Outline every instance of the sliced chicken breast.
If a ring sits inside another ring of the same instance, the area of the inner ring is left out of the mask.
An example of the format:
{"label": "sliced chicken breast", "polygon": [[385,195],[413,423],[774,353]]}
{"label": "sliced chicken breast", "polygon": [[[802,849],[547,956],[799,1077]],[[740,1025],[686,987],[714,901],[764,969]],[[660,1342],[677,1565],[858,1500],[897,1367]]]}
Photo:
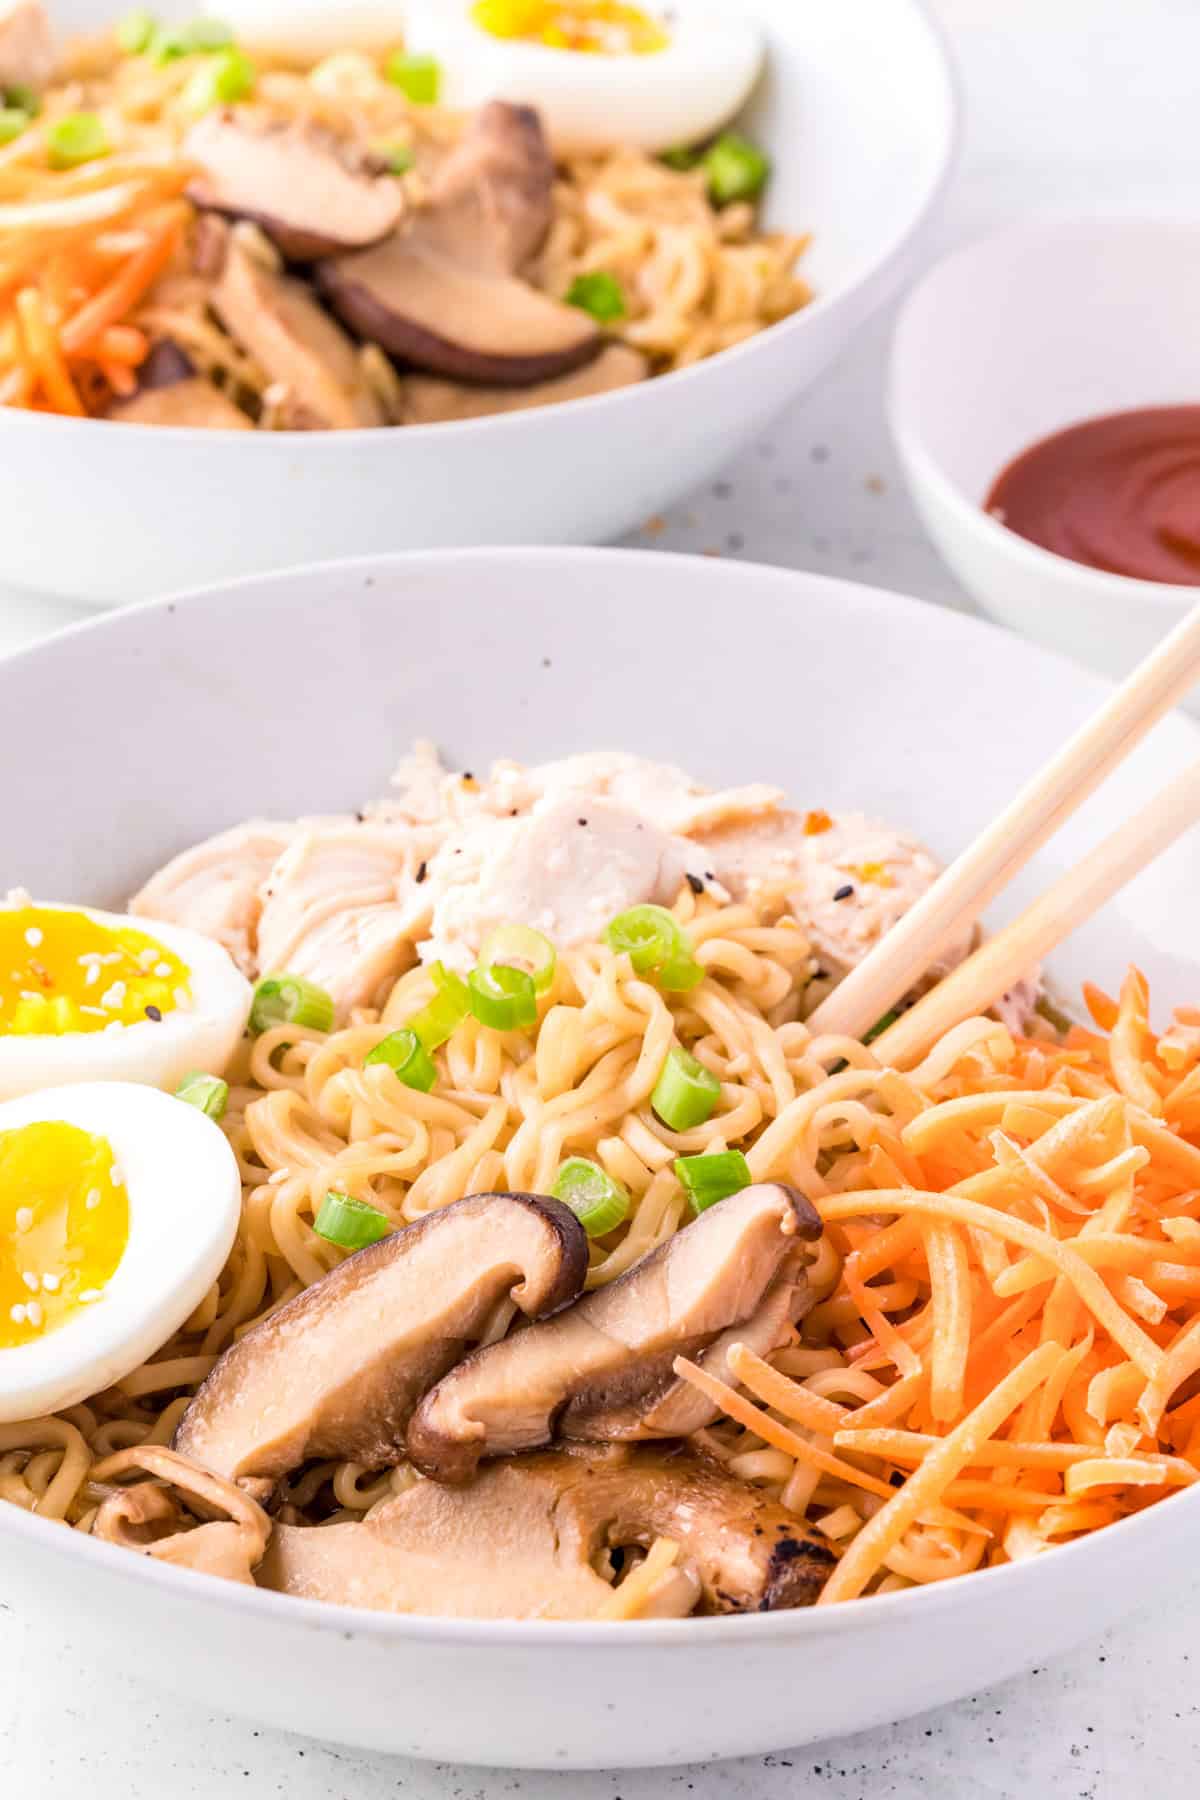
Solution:
{"label": "sliced chicken breast", "polygon": [[159,870],[130,901],[130,913],[182,925],[200,932],[222,944],[246,974],[253,976],[258,968],[256,949],[263,888],[272,868],[295,834],[295,825],[271,821],[251,821],[221,833],[180,854]]}

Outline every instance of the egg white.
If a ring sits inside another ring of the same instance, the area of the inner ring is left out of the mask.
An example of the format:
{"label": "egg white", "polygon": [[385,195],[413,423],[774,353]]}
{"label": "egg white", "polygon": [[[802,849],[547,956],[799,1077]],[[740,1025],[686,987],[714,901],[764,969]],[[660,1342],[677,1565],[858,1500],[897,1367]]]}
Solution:
{"label": "egg white", "polygon": [[762,33],[730,7],[715,8],[689,0],[672,0],[668,47],[648,54],[606,55],[574,52],[491,35],[471,20],[472,0],[408,0],[404,43],[410,51],[435,55],[442,69],[441,101],[449,107],[471,109],[495,98],[535,107],[557,155],[596,153],[624,144],[653,153],[706,141],[740,110],[759,74],[764,51]]}
{"label": "egg white", "polygon": [[166,1012],[160,1022],[148,1020],[107,1030],[56,1035],[0,1034],[0,1101],[67,1083],[95,1081],[134,1081],[173,1091],[184,1073],[193,1069],[222,1074],[244,1030],[252,997],[251,987],[222,947],[199,933],[174,925],[81,907],[33,902],[44,910],[81,912],[108,929],[134,928],[178,957],[189,968],[192,1006]]}
{"label": "egg white", "polygon": [[398,45],[404,32],[404,10],[400,0],[305,0],[221,0],[220,15],[232,28],[238,41],[251,51],[258,50],[288,62],[311,63],[342,50],[379,51]]}
{"label": "egg white", "polygon": [[197,1108],[142,1084],[92,1083],[51,1090],[0,1104],[0,1132],[41,1121],[64,1121],[110,1142],[127,1190],[130,1232],[124,1255],[99,1299],[84,1306],[57,1328],[28,1343],[0,1350],[0,1423],[29,1419],[72,1405],[120,1380],[154,1354],[188,1318],[217,1278],[232,1248],[240,1217],[241,1187],[237,1161],[221,1129]]}

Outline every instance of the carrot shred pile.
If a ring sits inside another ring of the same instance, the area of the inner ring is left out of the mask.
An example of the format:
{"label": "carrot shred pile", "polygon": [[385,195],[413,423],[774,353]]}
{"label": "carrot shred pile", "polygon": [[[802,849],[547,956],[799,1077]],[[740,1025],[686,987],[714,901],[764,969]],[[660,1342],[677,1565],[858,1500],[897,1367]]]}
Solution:
{"label": "carrot shred pile", "polygon": [[150,350],[147,335],[130,321],[157,280],[168,269],[182,244],[191,212],[181,193],[192,173],[186,162],[151,151],[116,152],[73,169],[56,172],[47,163],[44,130],[34,126],[0,153],[0,405],[71,416],[94,414],[136,390],[136,371]]}
{"label": "carrot shred pile", "polygon": [[1200,1478],[1200,1014],[1182,1010],[1166,1034],[1153,1033],[1145,978],[1131,970],[1116,1000],[1092,988],[1085,995],[1096,1030],[1074,1027],[1062,1042],[1013,1038],[982,1021],[958,1029],[911,1075],[859,1068],[826,1081],[831,1106],[817,1087],[774,1122],[770,1167],[756,1167],[758,1178],[793,1178],[812,1195],[827,1229],[809,1280],[816,1300],[791,1344],[764,1360],[741,1345],[728,1355],[729,1383],[681,1357],[675,1370],[721,1408],[722,1422],[704,1434],[706,1448],[731,1463],[770,1454],[770,1477],[784,1501],[825,1534],[839,1560],[821,1597],[824,1605],[1024,1558],[1138,1511]]}

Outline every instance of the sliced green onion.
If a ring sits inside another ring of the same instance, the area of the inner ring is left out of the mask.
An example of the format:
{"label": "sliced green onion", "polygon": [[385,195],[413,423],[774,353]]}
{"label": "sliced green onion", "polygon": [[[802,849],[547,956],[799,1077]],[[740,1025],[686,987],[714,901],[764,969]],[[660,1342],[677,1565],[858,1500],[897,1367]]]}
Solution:
{"label": "sliced green onion", "polygon": [[514,924],[500,926],[486,938],[481,948],[479,962],[484,967],[503,965],[522,970],[530,975],[536,994],[546,993],[553,981],[556,964],[556,949],[547,937],[528,926]]}
{"label": "sliced green onion", "polygon": [[217,107],[233,105],[248,98],[253,92],[257,81],[257,69],[251,59],[240,49],[231,48],[216,55],[199,67],[187,82],[182,95],[183,106],[194,115],[201,115]]}
{"label": "sliced green onion", "polygon": [[610,323],[626,317],[627,308],[623,291],[615,276],[605,271],[595,271],[577,275],[566,292],[566,303],[585,311],[599,323]]}
{"label": "sliced green onion", "polygon": [[605,929],[604,939],[614,952],[628,954],[636,973],[652,976],[665,991],[687,991],[703,979],[703,970],[695,960],[689,939],[671,913],[661,906],[647,904],[634,907],[614,918]]}
{"label": "sliced green onion", "polygon": [[377,1242],[391,1234],[393,1227],[385,1215],[376,1207],[331,1189],[326,1195],[314,1221],[314,1229],[318,1235],[345,1249],[356,1250]]}
{"label": "sliced green onion", "polygon": [[437,1071],[432,1059],[414,1031],[407,1027],[391,1033],[374,1046],[364,1059],[364,1066],[384,1064],[394,1072],[400,1081],[410,1088],[423,1092],[430,1092],[437,1078]]}
{"label": "sliced green onion", "polygon": [[465,982],[437,962],[430,969],[435,989],[434,997],[418,1014],[408,1020],[408,1025],[427,1052],[432,1053],[450,1038],[471,1011],[470,993]]}
{"label": "sliced green onion", "polygon": [[109,154],[112,147],[103,120],[94,113],[79,112],[62,116],[48,126],[46,132],[47,161],[51,169],[59,170],[71,169]]}
{"label": "sliced green onion", "polygon": [[22,109],[15,107],[1,107],[0,112],[0,145],[7,144],[19,137],[33,122],[31,115]]}
{"label": "sliced green onion", "polygon": [[717,206],[754,199],[762,192],[770,173],[770,160],[751,142],[733,131],[721,135],[707,152],[704,158],[709,196]]}
{"label": "sliced green onion", "polygon": [[864,1044],[869,1044],[884,1033],[900,1016],[896,1010],[892,1009],[885,1013],[866,1033],[863,1040]]}
{"label": "sliced green onion", "polygon": [[691,951],[678,922],[670,912],[661,906],[645,904],[631,908],[613,918],[604,930],[605,941],[614,952],[628,954],[635,972],[648,975]]}
{"label": "sliced green onion", "polygon": [[41,97],[33,87],[23,83],[13,83],[5,85],[3,92],[5,106],[25,113],[31,118],[36,118],[42,110]]}
{"label": "sliced green onion", "polygon": [[153,14],[145,8],[135,7],[126,12],[117,23],[114,34],[117,45],[127,55],[140,55],[150,47],[158,27],[158,22]]}
{"label": "sliced green onion", "polygon": [[532,977],[523,970],[502,964],[475,967],[468,976],[471,1012],[483,1024],[497,1030],[509,1030],[527,1027],[536,1023],[538,1014],[536,991]]}
{"label": "sliced green onion", "polygon": [[386,78],[400,88],[411,103],[423,105],[436,104],[440,92],[441,78],[440,65],[434,57],[396,51],[389,56],[385,65]]}
{"label": "sliced green onion", "polygon": [[196,1107],[212,1120],[219,1121],[225,1114],[229,1093],[228,1085],[224,1080],[200,1071],[189,1071],[183,1077],[176,1090],[176,1098]]}
{"label": "sliced green onion", "polygon": [[387,172],[395,176],[400,176],[408,172],[413,168],[415,161],[414,151],[408,145],[378,145],[374,153],[383,164]]}
{"label": "sliced green onion", "polygon": [[681,172],[687,172],[696,168],[704,159],[705,152],[701,149],[689,146],[677,146],[662,152],[659,157],[659,161],[669,168]]}
{"label": "sliced green onion", "polygon": [[249,1031],[256,1036],[277,1025],[287,1023],[326,1032],[333,1026],[335,1009],[333,999],[325,990],[303,978],[284,974],[263,977],[255,986],[249,1020]]}
{"label": "sliced green onion", "polygon": [[752,1176],[745,1156],[737,1150],[677,1158],[674,1163],[674,1170],[688,1194],[692,1209],[697,1215],[752,1183]]}
{"label": "sliced green onion", "polygon": [[704,1123],[711,1117],[720,1095],[720,1080],[684,1049],[675,1047],[669,1052],[651,1097],[652,1108],[665,1125],[675,1131],[686,1131]]}
{"label": "sliced green onion", "polygon": [[230,48],[234,41],[234,35],[230,27],[221,20],[201,17],[181,25],[156,25],[144,50],[156,64],[163,65],[186,56],[211,54]]}
{"label": "sliced green onion", "polygon": [[553,1196],[571,1208],[590,1237],[597,1238],[605,1235],[623,1222],[628,1215],[631,1203],[628,1191],[595,1162],[581,1157],[571,1157],[561,1165],[551,1190]]}

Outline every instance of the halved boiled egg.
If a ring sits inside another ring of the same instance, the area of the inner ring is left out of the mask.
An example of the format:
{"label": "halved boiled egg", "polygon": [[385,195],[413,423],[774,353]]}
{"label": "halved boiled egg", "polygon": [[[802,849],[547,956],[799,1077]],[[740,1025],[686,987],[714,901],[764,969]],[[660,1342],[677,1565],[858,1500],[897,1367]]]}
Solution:
{"label": "halved boiled egg", "polygon": [[434,56],[440,68],[440,100],[449,107],[473,108],[495,98],[537,108],[554,150],[560,154],[599,152],[622,144],[652,152],[699,144],[717,132],[743,105],[760,71],[763,53],[762,33],[730,7],[715,8],[689,0],[674,0],[670,8],[627,4],[622,0],[408,0],[404,45],[410,53]]}
{"label": "halved boiled egg", "polygon": [[251,1000],[251,988],[222,947],[199,934],[171,924],[145,922],[89,908],[35,904],[18,894],[0,907],[0,1100],[69,1082],[128,1079],[172,1090],[189,1068],[222,1073],[244,1029]]}
{"label": "halved boiled egg", "polygon": [[242,1191],[236,1158],[222,1131],[199,1109],[146,1086],[113,1082],[53,1089],[0,1104],[0,1422],[28,1419],[75,1403],[120,1380],[157,1351],[194,1311],[220,1273],[235,1239]]}

